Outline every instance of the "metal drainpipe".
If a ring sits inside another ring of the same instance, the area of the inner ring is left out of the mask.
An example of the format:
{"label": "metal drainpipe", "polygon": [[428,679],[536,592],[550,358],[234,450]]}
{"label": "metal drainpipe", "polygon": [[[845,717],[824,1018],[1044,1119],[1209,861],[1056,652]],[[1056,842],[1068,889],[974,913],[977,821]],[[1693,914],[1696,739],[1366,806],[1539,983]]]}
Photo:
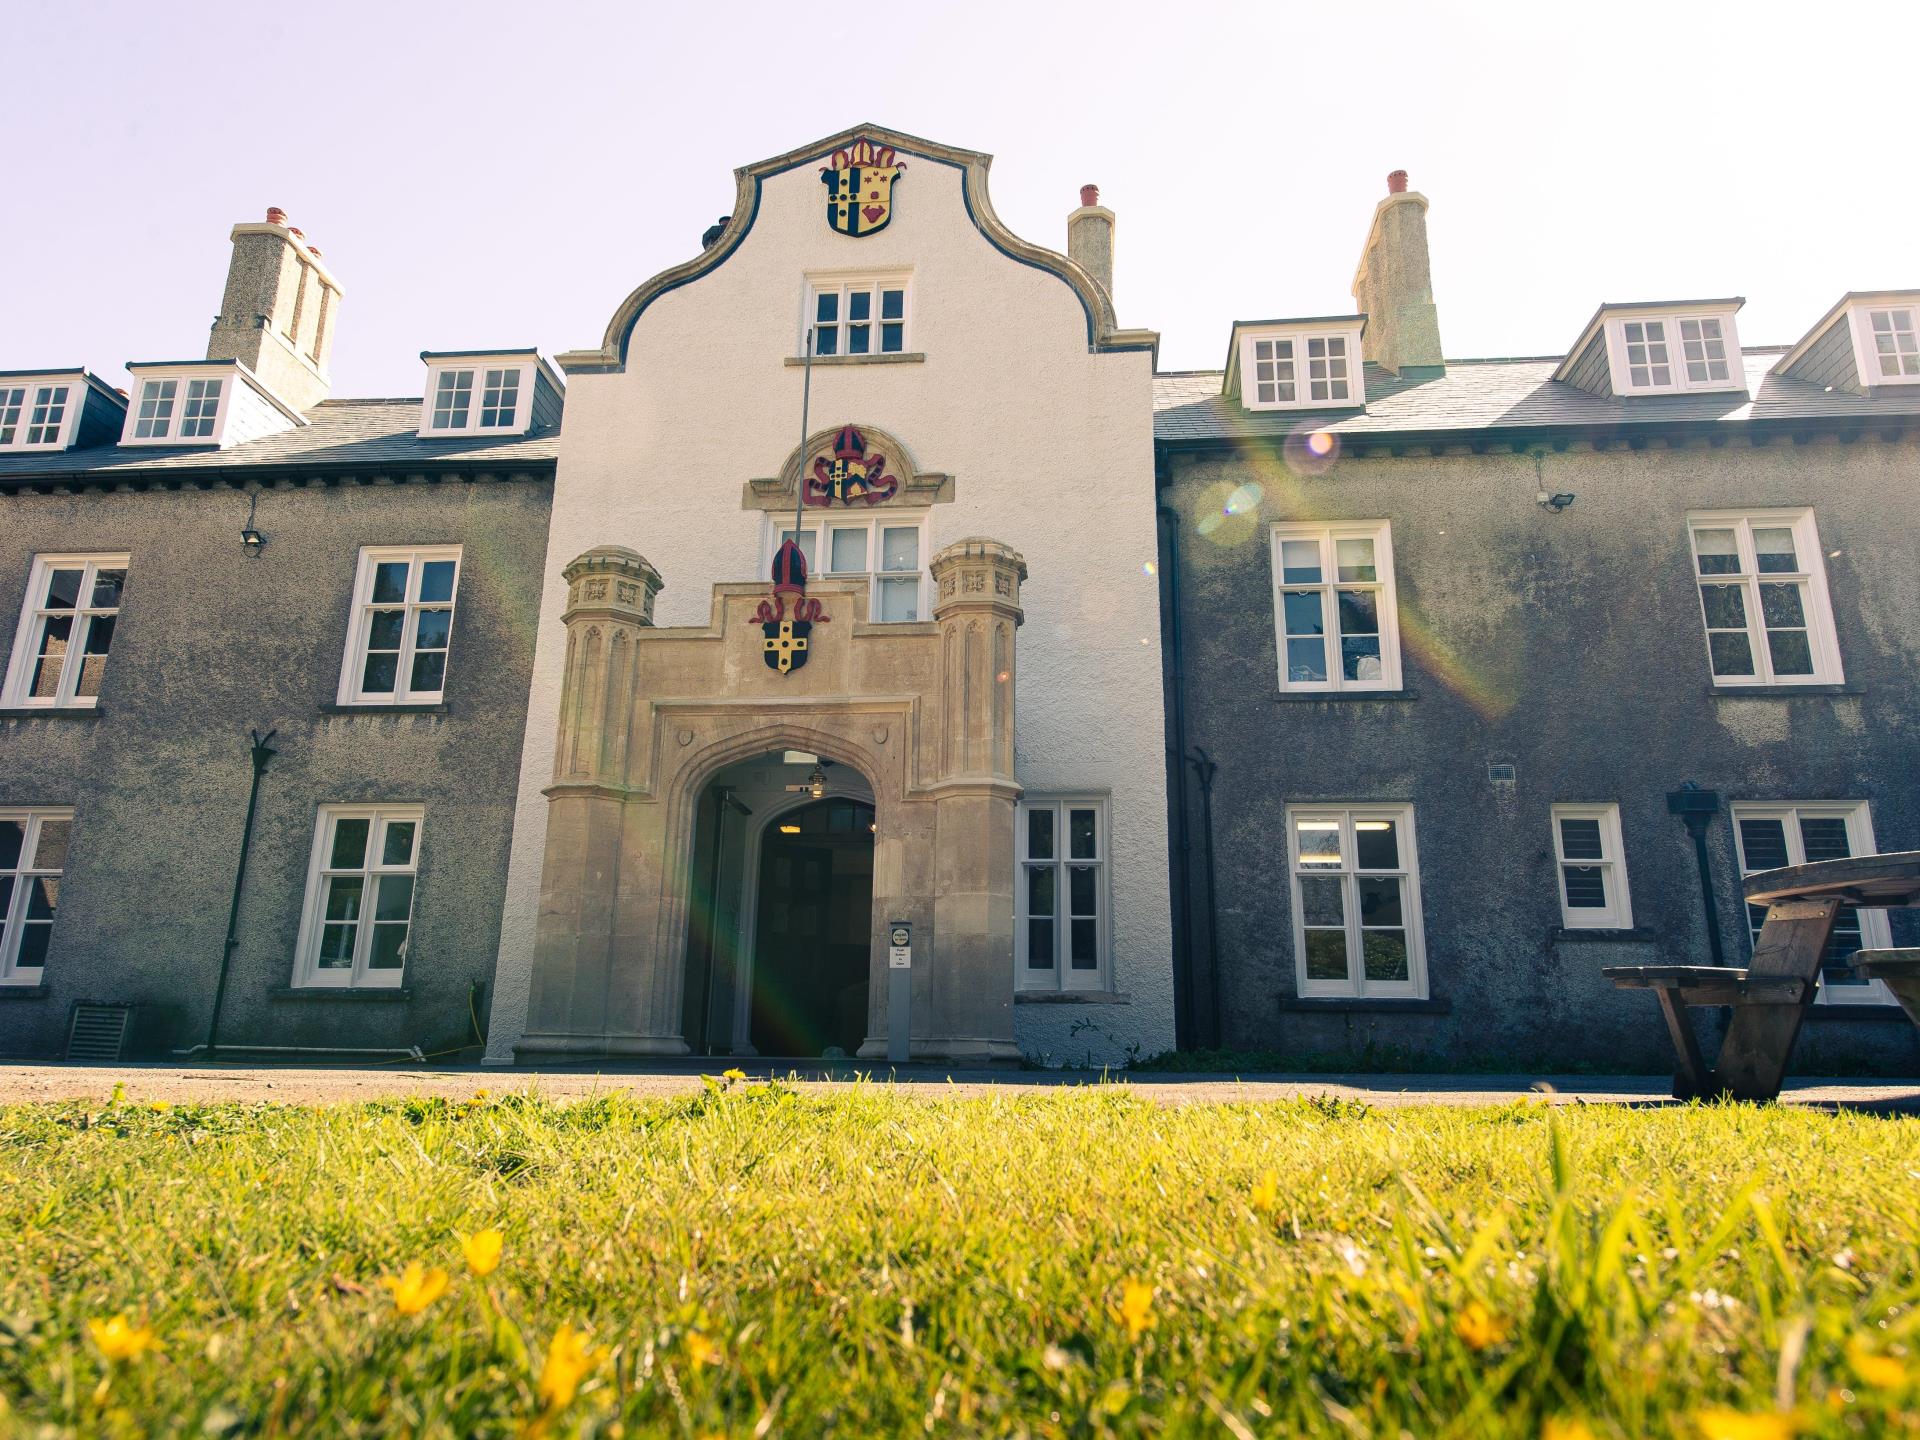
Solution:
{"label": "metal drainpipe", "polygon": [[278,753],[269,746],[278,729],[270,729],[264,737],[256,730],[250,730],[253,774],[231,900],[229,918],[204,1049],[210,1060],[216,1056],[217,1034],[233,950],[237,947],[237,923],[260,786],[271,759]]}
{"label": "metal drainpipe", "polygon": [[[1167,660],[1173,732],[1169,753],[1173,757],[1174,801],[1174,844],[1181,923],[1177,937],[1176,994],[1176,1048],[1192,1048],[1192,990],[1193,948],[1192,941],[1191,844],[1188,817],[1189,803],[1186,783],[1183,626],[1179,579],[1179,516],[1171,507],[1162,504],[1156,512],[1165,525],[1163,589],[1171,622]],[[1156,483],[1164,478],[1156,463]]]}
{"label": "metal drainpipe", "polygon": [[1705,790],[1694,781],[1687,781],[1666,797],[1670,813],[1680,817],[1692,837],[1712,963],[1717,966],[1725,964],[1707,841],[1708,830],[1720,807],[1720,798],[1717,793]]}
{"label": "metal drainpipe", "polygon": [[1215,852],[1211,808],[1211,795],[1217,766],[1200,747],[1195,746],[1190,760],[1201,786],[1202,836],[1207,902],[1208,929],[1207,933],[1209,990],[1213,1045],[1217,1048],[1224,1044],[1219,976],[1217,933],[1217,906],[1215,876]]}

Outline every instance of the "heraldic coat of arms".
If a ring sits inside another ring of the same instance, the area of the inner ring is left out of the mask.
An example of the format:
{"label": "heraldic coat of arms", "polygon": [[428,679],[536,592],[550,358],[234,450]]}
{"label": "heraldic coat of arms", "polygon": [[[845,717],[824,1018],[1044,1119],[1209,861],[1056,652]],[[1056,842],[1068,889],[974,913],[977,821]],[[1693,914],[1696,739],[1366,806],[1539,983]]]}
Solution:
{"label": "heraldic coat of arms", "polygon": [[832,154],[829,165],[821,169],[821,179],[828,189],[827,218],[830,227],[837,232],[857,239],[884,229],[891,218],[891,187],[906,168],[893,149],[861,138]]}
{"label": "heraldic coat of arms", "polygon": [[861,431],[851,424],[842,427],[836,436],[831,456],[822,455],[815,459],[811,475],[804,477],[803,500],[811,508],[829,507],[836,501],[847,507],[856,504],[877,505],[891,498],[899,489],[898,478],[886,473],[887,459],[882,453],[867,453],[867,442]]}
{"label": "heraldic coat of arms", "polygon": [[754,618],[763,627],[763,657],[768,667],[783,675],[803,667],[808,657],[812,625],[829,621],[819,600],[806,597],[807,565],[804,553],[791,538],[780,545],[772,564],[772,594],[759,602]]}

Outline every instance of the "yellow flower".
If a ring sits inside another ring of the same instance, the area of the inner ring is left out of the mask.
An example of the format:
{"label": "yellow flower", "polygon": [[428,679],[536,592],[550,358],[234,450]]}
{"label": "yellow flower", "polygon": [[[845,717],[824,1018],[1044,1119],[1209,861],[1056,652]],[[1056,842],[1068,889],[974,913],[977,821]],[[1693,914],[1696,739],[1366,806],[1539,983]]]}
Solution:
{"label": "yellow flower", "polygon": [[1549,1417],[1544,1423],[1541,1434],[1541,1440],[1595,1440],[1594,1433],[1584,1420],[1577,1418]]}
{"label": "yellow flower", "polygon": [[1277,1170],[1269,1169],[1254,1187],[1250,1195],[1250,1204],[1257,1213],[1270,1213],[1277,1208],[1279,1180]]}
{"label": "yellow flower", "polygon": [[1791,1440],[1799,1426],[1791,1415],[1774,1412],[1749,1414],[1725,1407],[1712,1407],[1694,1413],[1694,1422],[1705,1440]]}
{"label": "yellow flower", "polygon": [[695,1367],[719,1364],[723,1358],[720,1346],[700,1331],[691,1330],[686,1333],[685,1341],[687,1352],[692,1363]]}
{"label": "yellow flower", "polygon": [[380,1282],[392,1292],[396,1309],[403,1317],[420,1314],[444,1293],[449,1283],[449,1275],[441,1268],[425,1269],[418,1260],[409,1263],[400,1276],[383,1276]]}
{"label": "yellow flower", "polygon": [[1873,1353],[1862,1340],[1857,1338],[1849,1341],[1846,1347],[1846,1357],[1850,1366],[1863,1382],[1872,1387],[1883,1389],[1897,1389],[1909,1383],[1911,1377],[1907,1366],[1894,1357]]}
{"label": "yellow flower", "polygon": [[744,1071],[738,1068],[730,1068],[722,1072],[722,1078],[731,1082],[745,1081],[748,1077]]}
{"label": "yellow flower", "polygon": [[558,1411],[571,1403],[581,1382],[602,1362],[608,1353],[606,1347],[590,1347],[585,1332],[575,1330],[571,1323],[563,1323],[552,1336],[537,1387],[538,1397],[548,1411]]}
{"label": "yellow flower", "polygon": [[1482,1350],[1505,1340],[1512,1327],[1511,1321],[1495,1315],[1480,1301],[1474,1300],[1455,1318],[1455,1332],[1472,1350]]}
{"label": "yellow flower", "polygon": [[1158,1323],[1152,1312],[1154,1287],[1136,1279],[1129,1278],[1124,1282],[1120,1306],[1113,1311],[1114,1317],[1126,1326],[1130,1340],[1137,1341],[1142,1332]]}
{"label": "yellow flower", "polygon": [[466,1261],[472,1273],[484,1278],[496,1269],[501,1257],[504,1237],[501,1231],[496,1228],[489,1228],[466,1237],[461,1242]]}
{"label": "yellow flower", "polygon": [[148,1350],[163,1348],[150,1326],[134,1327],[125,1311],[105,1321],[96,1319],[87,1321],[88,1330],[94,1343],[107,1360],[117,1362],[137,1360]]}
{"label": "yellow flower", "polygon": [[155,1100],[149,1103],[148,1109],[156,1113],[166,1113],[172,1108],[168,1101],[160,1100]]}

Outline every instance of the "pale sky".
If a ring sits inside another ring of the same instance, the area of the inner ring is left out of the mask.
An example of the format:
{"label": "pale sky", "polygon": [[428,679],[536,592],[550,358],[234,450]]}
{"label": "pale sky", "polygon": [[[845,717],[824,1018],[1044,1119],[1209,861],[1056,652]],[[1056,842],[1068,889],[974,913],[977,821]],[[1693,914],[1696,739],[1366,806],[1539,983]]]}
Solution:
{"label": "pale sky", "polygon": [[420,394],[420,350],[536,345],[547,354],[597,344],[613,308],[643,279],[696,253],[700,231],[732,206],[732,169],[866,121],[993,154],[993,204],[1017,234],[1059,250],[1080,184],[1094,181],[1118,217],[1116,300],[1121,323],[1160,330],[1162,369],[1219,367],[1232,319],[1347,313],[1357,253],[1388,171],[1404,167],[1429,200],[1436,301],[1449,357],[1563,353],[1599,301],[1747,296],[1739,327],[1745,344],[1794,341],[1847,289],[1920,287],[1920,181],[1913,143],[1920,4],[1714,4],[1188,3],[726,4],[406,3],[26,5],[7,5],[0,127],[11,163],[0,186],[0,369],[83,365],[125,385],[124,362],[201,357],[228,265],[227,228],[281,205],[346,287],[332,364],[336,396]]}

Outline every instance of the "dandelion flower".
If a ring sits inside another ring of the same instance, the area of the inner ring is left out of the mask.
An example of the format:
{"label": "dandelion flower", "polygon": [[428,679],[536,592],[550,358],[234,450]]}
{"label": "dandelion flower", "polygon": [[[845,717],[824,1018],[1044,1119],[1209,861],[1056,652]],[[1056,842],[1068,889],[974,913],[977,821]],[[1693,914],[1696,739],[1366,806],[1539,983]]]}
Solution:
{"label": "dandelion flower", "polygon": [[1124,1282],[1120,1306],[1112,1313],[1127,1329],[1130,1340],[1137,1341],[1143,1331],[1158,1323],[1152,1312],[1154,1287],[1136,1279],[1129,1278]]}
{"label": "dandelion flower", "polygon": [[1474,1300],[1456,1317],[1454,1326],[1456,1334],[1473,1350],[1483,1350],[1504,1341],[1512,1328],[1511,1321],[1495,1315],[1480,1301]]}
{"label": "dandelion flower", "polygon": [[744,1071],[738,1068],[729,1068],[722,1072],[722,1078],[731,1082],[745,1081],[748,1077]]}
{"label": "dandelion flower", "polygon": [[1870,1386],[1881,1389],[1895,1389],[1905,1386],[1911,1378],[1907,1366],[1894,1357],[1875,1353],[1862,1341],[1856,1338],[1847,1342],[1846,1357],[1850,1366],[1863,1382]]}
{"label": "dandelion flower", "polygon": [[605,1347],[590,1347],[586,1333],[577,1330],[569,1323],[563,1323],[552,1336],[537,1387],[537,1394],[544,1407],[551,1412],[563,1409],[572,1402],[580,1384],[604,1359],[608,1352]]}
{"label": "dandelion flower", "polygon": [[148,1350],[161,1348],[161,1343],[149,1326],[134,1327],[126,1313],[122,1312],[106,1320],[88,1320],[87,1327],[91,1338],[104,1357],[113,1363],[137,1360]]}
{"label": "dandelion flower", "polygon": [[148,1107],[152,1112],[159,1113],[166,1113],[172,1108],[169,1102],[162,1100],[155,1100],[150,1102]]}
{"label": "dandelion flower", "polygon": [[1269,1169],[1254,1187],[1249,1197],[1252,1208],[1258,1213],[1267,1214],[1277,1209],[1279,1182],[1277,1170]]}
{"label": "dandelion flower", "polygon": [[721,1347],[709,1337],[697,1330],[690,1330],[685,1337],[685,1344],[690,1360],[695,1367],[719,1364],[722,1358]]}
{"label": "dandelion flower", "polygon": [[448,1287],[449,1277],[446,1271],[440,1268],[425,1269],[418,1260],[409,1263],[400,1276],[383,1276],[380,1283],[391,1291],[397,1312],[405,1317],[420,1314],[442,1295]]}
{"label": "dandelion flower", "polygon": [[504,1237],[501,1231],[496,1228],[488,1228],[466,1237],[461,1242],[465,1258],[470,1270],[474,1275],[484,1278],[496,1269],[501,1257]]}
{"label": "dandelion flower", "polygon": [[1725,1407],[1711,1407],[1697,1412],[1693,1416],[1694,1423],[1705,1440],[1789,1440],[1796,1434],[1798,1427],[1792,1416],[1776,1412],[1746,1413]]}
{"label": "dandelion flower", "polygon": [[1544,1422],[1540,1440],[1595,1440],[1594,1432],[1584,1420],[1578,1418],[1550,1417]]}

